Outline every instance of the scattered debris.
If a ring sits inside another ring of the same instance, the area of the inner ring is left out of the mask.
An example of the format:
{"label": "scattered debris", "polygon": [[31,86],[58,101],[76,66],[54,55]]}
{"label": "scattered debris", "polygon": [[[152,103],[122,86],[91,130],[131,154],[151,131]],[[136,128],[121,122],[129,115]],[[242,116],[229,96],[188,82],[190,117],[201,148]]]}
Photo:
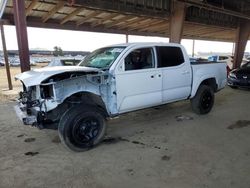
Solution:
{"label": "scattered debris", "polygon": [[128,171],[130,175],[134,175],[134,170],[132,169],[127,169],[127,171]]}
{"label": "scattered debris", "polygon": [[228,129],[241,128],[245,127],[250,126],[250,120],[239,120],[237,121],[233,124],[227,127]]}
{"label": "scattered debris", "polygon": [[23,141],[26,142],[33,142],[37,139],[33,138],[27,138]]}
{"label": "scattered debris", "polygon": [[143,134],[144,133],[143,129],[142,131],[138,131],[134,133],[136,134]]}
{"label": "scattered debris", "polygon": [[21,134],[16,137],[20,137],[27,136],[25,134]]}
{"label": "scattered debris", "polygon": [[25,155],[30,156],[34,156],[40,153],[38,152],[26,152]]}
{"label": "scattered debris", "polygon": [[[105,144],[115,144],[121,141],[123,141],[138,145],[149,147],[157,149],[161,149],[162,148],[158,146],[154,146],[146,144],[142,142],[136,141],[135,140],[133,141],[120,137],[107,137],[103,139],[102,143]],[[167,150],[166,148],[165,150]]]}
{"label": "scattered debris", "polygon": [[193,117],[182,115],[177,116],[175,117],[176,121],[180,121],[178,122],[188,120],[193,120]]}
{"label": "scattered debris", "polygon": [[61,143],[61,141],[59,137],[60,136],[55,136],[52,140],[53,143]]}
{"label": "scattered debris", "polygon": [[154,148],[159,149],[160,149],[162,148],[158,146],[154,146]]}
{"label": "scattered debris", "polygon": [[130,141],[124,138],[120,137],[108,137],[104,138],[102,142],[106,144],[114,144],[120,142],[118,141],[123,141],[130,142]]}
{"label": "scattered debris", "polygon": [[107,137],[103,139],[103,143],[108,144],[114,144],[119,142],[120,141],[126,141],[120,137]]}
{"label": "scattered debris", "polygon": [[165,161],[168,161],[172,158],[169,156],[165,155],[160,158]]}
{"label": "scattered debris", "polygon": [[132,141],[131,143],[135,144],[142,145],[144,146],[145,144],[141,142],[137,141]]}

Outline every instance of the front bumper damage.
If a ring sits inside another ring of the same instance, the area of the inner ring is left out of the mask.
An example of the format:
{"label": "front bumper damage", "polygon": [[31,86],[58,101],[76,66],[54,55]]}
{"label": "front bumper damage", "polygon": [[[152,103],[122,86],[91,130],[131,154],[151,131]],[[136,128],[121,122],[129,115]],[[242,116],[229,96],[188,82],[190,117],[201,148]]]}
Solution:
{"label": "front bumper damage", "polygon": [[18,118],[22,121],[24,125],[29,125],[37,127],[41,129],[43,128],[43,125],[42,125],[45,118],[45,113],[41,111],[41,109],[42,103],[38,100],[32,100],[31,93],[29,92],[20,92],[19,95],[18,104],[14,106],[14,109]]}
{"label": "front bumper damage", "polygon": [[14,109],[18,118],[22,121],[24,125],[28,125],[37,126],[37,117],[34,115],[28,115],[26,111],[26,107],[23,105],[19,103],[18,105],[14,106]]}

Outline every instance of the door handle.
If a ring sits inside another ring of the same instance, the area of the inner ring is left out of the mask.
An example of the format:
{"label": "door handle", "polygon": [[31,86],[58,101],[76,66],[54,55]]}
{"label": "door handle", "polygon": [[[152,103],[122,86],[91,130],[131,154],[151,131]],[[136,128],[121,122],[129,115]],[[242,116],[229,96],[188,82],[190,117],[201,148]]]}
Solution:
{"label": "door handle", "polygon": [[154,74],[156,75],[151,75],[151,78],[158,77],[156,76],[161,77],[161,74]]}

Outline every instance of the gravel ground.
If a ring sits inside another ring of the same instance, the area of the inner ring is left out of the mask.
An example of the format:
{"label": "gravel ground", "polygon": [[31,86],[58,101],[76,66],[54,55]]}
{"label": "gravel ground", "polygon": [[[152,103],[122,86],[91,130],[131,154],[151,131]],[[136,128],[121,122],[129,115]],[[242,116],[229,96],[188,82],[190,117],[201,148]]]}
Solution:
{"label": "gravel ground", "polygon": [[244,90],[234,90],[227,88],[216,94],[215,106],[210,114],[199,116],[191,111],[189,101],[180,102],[126,114],[117,119],[112,120],[108,122],[108,129],[106,138],[102,144],[95,148],[86,152],[78,153],[70,151],[61,144],[56,130],[39,130],[35,128],[24,126],[18,120],[13,109],[15,102],[0,102],[0,187],[6,188],[11,187],[77,187],[118,188],[122,187],[151,188],[161,187],[170,188],[250,188],[250,115],[249,111],[250,101],[250,91]]}

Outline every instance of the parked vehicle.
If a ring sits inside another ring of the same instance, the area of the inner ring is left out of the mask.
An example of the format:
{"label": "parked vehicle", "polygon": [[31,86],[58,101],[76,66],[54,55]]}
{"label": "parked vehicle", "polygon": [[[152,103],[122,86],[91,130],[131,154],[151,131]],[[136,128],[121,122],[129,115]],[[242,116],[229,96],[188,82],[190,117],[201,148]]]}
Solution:
{"label": "parked vehicle", "polygon": [[33,125],[39,128],[51,128],[48,123],[56,123],[61,140],[71,149],[77,151],[84,151],[100,143],[106,131],[106,119],[121,114],[137,110],[182,100],[190,99],[193,110],[199,114],[208,114],[214,105],[214,93],[225,87],[227,81],[226,74],[226,63],[190,63],[189,58],[183,46],[178,44],[164,43],[133,43],[131,44],[125,44],[115,45],[99,49],[89,54],[79,66],[53,67],[47,67],[26,72],[17,75],[16,78],[22,82],[24,86],[24,91],[20,93],[19,105],[16,108],[17,113],[25,125]]}
{"label": "parked vehicle", "polygon": [[54,57],[48,65],[49,67],[54,66],[75,66],[79,64],[82,59],[81,57],[81,59],[72,57],[55,57],[55,59]]}
{"label": "parked vehicle", "polygon": [[191,63],[203,63],[203,62],[207,63],[208,61],[208,59],[200,58],[202,57],[194,58],[196,57],[191,57],[190,60]]}
{"label": "parked vehicle", "polygon": [[228,76],[228,82],[227,82],[230,87],[236,89],[234,88],[243,87],[250,88],[250,62],[247,63],[240,67],[242,68],[240,68],[236,69],[230,72]]}
{"label": "parked vehicle", "polygon": [[[233,64],[234,56],[229,56],[231,55],[227,56],[217,55],[212,55],[214,56],[209,56],[208,59],[209,61],[216,62],[226,62],[228,71],[229,73],[233,68]],[[249,61],[245,58],[243,58],[241,65],[242,66],[248,62]]]}
{"label": "parked vehicle", "polygon": [[2,57],[2,59],[0,59],[0,66],[5,66],[5,61]]}

